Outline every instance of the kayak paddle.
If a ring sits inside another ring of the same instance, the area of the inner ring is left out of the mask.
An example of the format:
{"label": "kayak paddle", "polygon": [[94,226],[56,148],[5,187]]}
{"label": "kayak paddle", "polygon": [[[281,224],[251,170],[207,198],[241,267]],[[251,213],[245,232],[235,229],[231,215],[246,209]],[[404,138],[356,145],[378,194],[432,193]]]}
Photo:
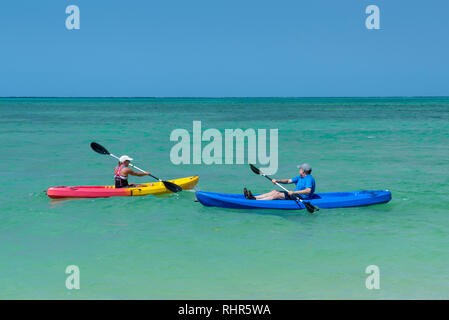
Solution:
{"label": "kayak paddle", "polygon": [[[90,145],[93,150],[99,154],[108,155],[118,160],[119,160],[119,157],[115,156],[116,155],[110,153],[106,148],[99,144],[93,141]],[[150,174],[150,176],[159,181],[163,183],[167,189],[175,193],[182,191],[182,189],[180,186],[168,181],[164,181]],[[138,170],[145,173],[146,171],[143,170],[134,165],[130,164],[131,167],[133,167]]]}
{"label": "kayak paddle", "polygon": [[[301,206],[298,201],[298,200],[302,203],[303,203],[305,207],[309,213],[312,213],[319,210],[319,209],[308,202],[304,202],[303,200],[299,198],[300,199],[295,199],[295,201],[301,208]],[[272,177],[271,179],[268,175],[263,174],[258,168],[251,164],[249,164],[252,171],[257,174],[265,177],[269,180],[272,181]],[[288,190],[278,183],[276,182],[275,184],[284,190],[284,191],[289,192],[289,190]]]}

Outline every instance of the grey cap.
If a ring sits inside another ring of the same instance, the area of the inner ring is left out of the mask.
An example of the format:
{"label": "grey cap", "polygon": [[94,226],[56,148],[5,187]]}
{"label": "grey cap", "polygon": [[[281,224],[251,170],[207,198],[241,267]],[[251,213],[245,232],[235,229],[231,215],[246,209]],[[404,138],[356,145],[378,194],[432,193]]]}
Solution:
{"label": "grey cap", "polygon": [[302,164],[297,166],[298,169],[302,169],[307,172],[309,172],[313,169],[312,168],[309,164],[305,163]]}

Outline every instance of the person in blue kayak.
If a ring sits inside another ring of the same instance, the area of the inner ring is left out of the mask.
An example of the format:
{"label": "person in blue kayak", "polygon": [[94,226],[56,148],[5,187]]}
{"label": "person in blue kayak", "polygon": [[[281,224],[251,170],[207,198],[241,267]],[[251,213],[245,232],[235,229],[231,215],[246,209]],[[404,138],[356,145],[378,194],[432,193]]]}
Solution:
{"label": "person in blue kayak", "polygon": [[150,173],[148,172],[142,173],[138,173],[134,171],[130,168],[128,167],[130,163],[133,159],[127,156],[128,155],[124,155],[119,158],[119,162],[116,168],[115,169],[115,174],[114,178],[115,182],[115,188],[119,188],[136,187],[140,185],[130,184],[128,182],[128,175],[131,175],[141,177],[150,175]]}
{"label": "person in blue kayak", "polygon": [[253,196],[251,192],[244,187],[244,192],[245,198],[249,199],[258,200],[294,200],[299,198],[304,200],[312,198],[314,194],[315,190],[315,180],[311,174],[312,168],[309,164],[305,163],[298,165],[300,175],[290,179],[273,179],[272,181],[273,183],[288,184],[295,183],[296,187],[294,191],[288,191],[290,192],[274,190],[268,193],[262,194],[257,196]]}

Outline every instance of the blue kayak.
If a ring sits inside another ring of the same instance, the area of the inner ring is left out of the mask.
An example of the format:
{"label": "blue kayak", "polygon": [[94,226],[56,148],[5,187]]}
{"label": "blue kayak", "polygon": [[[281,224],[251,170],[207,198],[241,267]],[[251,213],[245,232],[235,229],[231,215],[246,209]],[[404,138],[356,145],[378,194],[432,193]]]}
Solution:
{"label": "blue kayak", "polygon": [[[226,208],[247,209],[275,209],[294,210],[303,209],[306,207],[299,201],[300,207],[295,200],[248,200],[241,194],[232,194],[197,191],[196,196],[199,202],[205,206],[213,206]],[[374,191],[362,191],[342,192],[320,193],[315,194],[312,200],[304,200],[320,208],[330,208],[353,207],[365,206],[389,202],[391,199],[391,192],[387,190],[376,190]]]}

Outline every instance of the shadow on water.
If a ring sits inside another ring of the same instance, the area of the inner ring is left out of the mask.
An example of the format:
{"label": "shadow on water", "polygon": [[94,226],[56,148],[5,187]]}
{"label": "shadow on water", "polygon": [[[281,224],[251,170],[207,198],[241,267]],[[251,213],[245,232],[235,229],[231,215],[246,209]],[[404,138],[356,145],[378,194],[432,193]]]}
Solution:
{"label": "shadow on water", "polygon": [[200,212],[201,211],[208,214],[213,214],[217,215],[226,214],[226,215],[233,214],[245,215],[247,214],[251,215],[268,216],[274,216],[293,221],[303,221],[304,219],[308,219],[313,218],[320,214],[319,212],[317,213],[311,214],[304,210],[284,210],[262,209],[236,209],[224,208],[204,207],[198,202],[194,202],[201,206]]}
{"label": "shadow on water", "polygon": [[61,199],[50,199],[49,203],[51,207],[57,207],[63,205],[63,204],[68,202],[72,202],[76,200],[89,200],[89,198],[65,198]]}

